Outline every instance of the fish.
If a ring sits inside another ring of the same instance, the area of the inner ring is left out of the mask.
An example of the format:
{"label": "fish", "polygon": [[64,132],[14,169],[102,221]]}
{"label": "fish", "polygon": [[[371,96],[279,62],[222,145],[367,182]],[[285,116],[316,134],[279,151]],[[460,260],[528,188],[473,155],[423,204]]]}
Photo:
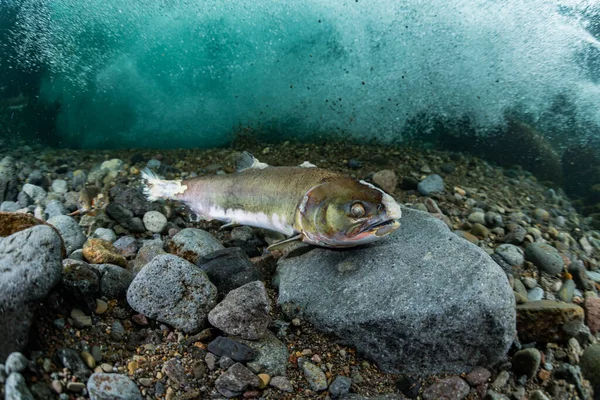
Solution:
{"label": "fish", "polygon": [[144,184],[144,193],[149,201],[173,200],[182,202],[201,219],[225,222],[223,227],[244,225],[271,230],[285,235],[287,239],[269,246],[268,250],[274,250],[296,241],[327,248],[345,248],[370,243],[392,233],[400,227],[401,207],[391,196],[372,184],[332,171],[320,168],[307,162],[299,166],[270,166],[259,161],[248,152],[243,152],[236,173],[196,177],[185,180],[163,180],[147,168],[140,173]]}

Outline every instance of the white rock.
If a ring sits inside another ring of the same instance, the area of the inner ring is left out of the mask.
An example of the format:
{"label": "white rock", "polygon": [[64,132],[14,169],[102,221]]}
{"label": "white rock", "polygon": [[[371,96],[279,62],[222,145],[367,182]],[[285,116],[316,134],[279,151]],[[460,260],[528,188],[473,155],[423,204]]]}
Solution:
{"label": "white rock", "polygon": [[143,217],[143,222],[146,229],[151,232],[158,233],[163,231],[167,224],[167,218],[161,213],[157,211],[150,211],[145,213]]}

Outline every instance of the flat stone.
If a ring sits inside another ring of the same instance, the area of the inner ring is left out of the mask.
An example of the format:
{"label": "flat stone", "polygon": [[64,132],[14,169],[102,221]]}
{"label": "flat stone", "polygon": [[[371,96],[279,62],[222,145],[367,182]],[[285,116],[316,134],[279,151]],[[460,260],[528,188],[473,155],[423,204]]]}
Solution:
{"label": "flat stone", "polygon": [[169,252],[185,259],[197,265],[201,257],[205,256],[215,251],[224,249],[224,247],[219,241],[206,231],[194,228],[186,228],[177,233],[168,243],[167,246]]}
{"label": "flat stone", "polygon": [[137,242],[135,238],[131,236],[122,236],[113,243],[113,246],[116,248],[118,252],[126,258],[134,258],[138,251],[138,247]]}
{"label": "flat stone", "polygon": [[515,321],[514,297],[505,273],[484,251],[453,234],[444,223],[424,212],[404,208],[401,229],[371,245],[343,251],[317,248],[299,256],[279,261],[279,303],[287,314],[292,317],[299,313],[319,330],[335,334],[377,364],[383,371],[410,373],[462,372],[478,365],[489,365],[502,358],[513,340]]}
{"label": "flat stone", "polygon": [[142,400],[143,398],[136,384],[125,375],[104,373],[94,373],[87,382],[87,389],[91,400]]}
{"label": "flat stone", "polygon": [[540,243],[536,242],[528,245],[525,250],[525,258],[530,261],[542,271],[554,276],[560,273],[564,267],[564,261],[558,250],[546,243]]}
{"label": "flat stone", "polygon": [[229,292],[223,301],[210,311],[208,315],[208,319],[211,324],[221,330],[231,335],[239,336],[244,339],[257,340],[264,336],[270,322],[270,317],[271,305],[264,284],[260,281],[253,281]]}
{"label": "flat stone", "polygon": [[316,392],[326,390],[327,388],[327,379],[324,372],[321,369],[311,362],[306,361],[302,364],[302,368],[305,378],[312,390]]}
{"label": "flat stone", "polygon": [[228,398],[238,396],[251,387],[258,387],[260,384],[260,379],[240,363],[236,363],[225,372],[219,376],[215,382],[216,389],[224,396]]}
{"label": "flat stone", "polygon": [[189,382],[185,372],[185,369],[180,360],[176,358],[172,358],[167,361],[163,366],[162,371],[177,385],[181,387],[186,386]]}
{"label": "flat stone", "polygon": [[282,376],[278,376],[274,377],[270,380],[269,385],[276,388],[281,391],[290,393],[293,392],[293,387],[290,381],[286,377]]}
{"label": "flat stone", "polygon": [[570,302],[573,298],[576,287],[575,283],[573,280],[569,279],[565,281],[564,281],[560,288],[558,293],[557,294],[558,299],[565,302]]}
{"label": "flat stone", "polygon": [[247,345],[222,336],[219,336],[208,344],[208,351],[218,356],[225,356],[237,361],[249,361],[255,358],[255,352]]}
{"label": "flat stone", "polygon": [[516,307],[517,313],[517,329],[521,342],[545,342],[566,341],[570,338],[576,335],[583,323],[584,315],[584,310],[577,305],[546,300],[540,300],[519,305]]}
{"label": "flat stone", "polygon": [[285,375],[288,362],[289,354],[286,345],[279,340],[270,330],[267,330],[262,338],[258,340],[246,340],[236,337],[232,338],[237,342],[245,345],[252,350],[253,354],[252,361],[248,362],[247,366],[255,372],[258,371],[266,373],[272,376]]}
{"label": "flat stone", "polygon": [[208,312],[216,305],[217,292],[216,288],[209,280],[205,273],[189,262],[179,257],[170,254],[157,256],[138,273],[127,290],[127,301],[133,309],[149,317],[171,325],[188,333],[195,333],[203,328]]}
{"label": "flat stone", "polygon": [[83,254],[85,259],[92,264],[114,264],[123,267],[127,267],[127,261],[116,249],[111,243],[105,240],[96,238],[89,238],[83,246]]}
{"label": "flat stone", "polygon": [[534,377],[540,365],[541,361],[541,354],[539,350],[535,348],[526,348],[528,349],[519,350],[514,354],[512,359],[513,369],[517,377],[525,375],[529,378]]}
{"label": "flat stone", "polygon": [[112,243],[116,241],[117,240],[117,236],[115,232],[111,229],[107,228],[98,228],[94,231],[93,236],[94,238],[98,238],[106,241]]}

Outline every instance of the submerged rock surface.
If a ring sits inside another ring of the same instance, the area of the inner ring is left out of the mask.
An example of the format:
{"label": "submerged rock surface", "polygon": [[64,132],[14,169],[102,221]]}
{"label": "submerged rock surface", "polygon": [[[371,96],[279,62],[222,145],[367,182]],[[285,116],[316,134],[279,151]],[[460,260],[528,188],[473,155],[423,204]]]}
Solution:
{"label": "submerged rock surface", "polygon": [[515,317],[514,298],[506,276],[499,266],[479,248],[453,234],[444,223],[425,213],[404,208],[401,228],[393,234],[368,247],[340,250],[316,249],[300,256],[281,260],[278,267],[279,277],[279,303],[288,314],[302,315],[318,329],[336,334],[343,342],[357,347],[358,351],[376,362],[386,372],[417,372],[421,373],[460,372],[477,365],[489,365],[505,355],[515,333]]}

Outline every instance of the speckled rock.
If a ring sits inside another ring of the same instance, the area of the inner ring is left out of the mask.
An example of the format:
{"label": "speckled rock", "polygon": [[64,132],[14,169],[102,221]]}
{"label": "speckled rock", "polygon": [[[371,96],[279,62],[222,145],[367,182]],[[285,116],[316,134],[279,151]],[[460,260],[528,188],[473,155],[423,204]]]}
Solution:
{"label": "speckled rock", "polygon": [[564,261],[557,249],[546,243],[540,243],[536,242],[528,245],[525,250],[525,256],[528,261],[530,261],[542,271],[552,275],[557,275],[564,269]]}
{"label": "speckled rock", "polygon": [[428,176],[422,181],[417,185],[417,189],[421,195],[427,196],[435,192],[444,192],[444,183],[442,177],[436,174]]}
{"label": "speckled rock", "polygon": [[28,388],[24,377],[19,373],[14,372],[8,376],[5,385],[5,400],[34,400],[33,394],[31,392]]}
{"label": "speckled rock", "polygon": [[259,371],[270,375],[271,376],[285,375],[289,356],[286,345],[282,342],[268,329],[260,340],[246,340],[236,337],[233,338],[236,342],[247,345],[253,352],[253,360],[247,363],[248,367],[255,372]]}
{"label": "speckled rock", "polygon": [[150,211],[145,213],[143,217],[143,222],[146,229],[151,232],[158,233],[163,231],[167,225],[167,218],[161,213],[157,211]]}
{"label": "speckled rock", "polygon": [[454,400],[460,400],[464,398],[469,394],[470,388],[468,384],[464,380],[454,375],[453,377],[445,378],[425,388],[422,395],[424,400],[437,400],[441,399]]}
{"label": "speckled rock", "polygon": [[27,342],[29,328],[33,314],[29,308],[31,302],[45,298],[49,292],[60,280],[62,269],[61,261],[62,257],[62,241],[54,229],[48,226],[40,225],[16,233],[0,240],[0,359],[4,360],[10,353],[22,350]]}
{"label": "speckled rock", "polygon": [[270,301],[267,294],[264,284],[260,281],[253,281],[229,292],[223,301],[218,304],[208,315],[209,322],[214,326],[231,335],[239,336],[244,339],[256,340],[261,338],[265,333],[270,322],[269,314],[271,309]]}
{"label": "speckled rock", "polygon": [[327,388],[327,379],[323,371],[318,367],[314,364],[308,361],[302,362],[302,368],[305,378],[312,390],[316,392],[326,390]]}
{"label": "speckled rock", "polygon": [[127,267],[127,261],[114,247],[111,243],[102,239],[94,238],[90,238],[83,244],[83,254],[85,259],[92,264],[114,264],[123,267]]}
{"label": "speckled rock", "polygon": [[403,207],[402,229],[368,246],[340,251],[318,248],[296,257],[280,259],[278,267],[279,283],[279,304],[290,317],[299,313],[319,330],[335,334],[377,364],[384,371],[410,373],[462,372],[478,365],[488,365],[503,357],[513,340],[515,323],[514,296],[505,273],[484,251],[453,234],[444,223],[426,213]]}
{"label": "speckled rock", "polygon": [[236,363],[225,372],[219,376],[215,382],[216,389],[224,396],[228,398],[240,395],[246,390],[252,387],[258,387],[260,384],[260,379],[240,363]]}
{"label": "speckled rock", "polygon": [[65,215],[59,215],[49,219],[48,223],[56,228],[59,232],[64,242],[66,248],[67,254],[71,254],[74,251],[81,248],[85,242],[86,238],[80,226],[72,217]]}
{"label": "speckled rock", "polygon": [[197,264],[200,258],[218,250],[224,249],[224,246],[208,232],[194,228],[187,228],[182,230],[178,233],[168,242],[167,247],[169,252],[187,260],[195,264]]}
{"label": "speckled rock", "polygon": [[583,324],[584,312],[582,308],[574,304],[563,303],[547,300],[541,300],[518,305],[517,308],[517,328],[521,342],[546,342],[565,341],[575,336]]}
{"label": "speckled rock", "polygon": [[205,273],[189,262],[179,257],[171,255],[158,255],[136,275],[127,292],[127,301],[133,309],[149,317],[171,325],[188,333],[198,331],[204,327],[204,323],[208,313],[216,304],[217,291],[215,286],[211,283]]}
{"label": "speckled rock", "polygon": [[91,400],[142,400],[143,398],[138,388],[133,381],[124,375],[103,373],[94,373],[89,379],[87,383],[87,389]]}

